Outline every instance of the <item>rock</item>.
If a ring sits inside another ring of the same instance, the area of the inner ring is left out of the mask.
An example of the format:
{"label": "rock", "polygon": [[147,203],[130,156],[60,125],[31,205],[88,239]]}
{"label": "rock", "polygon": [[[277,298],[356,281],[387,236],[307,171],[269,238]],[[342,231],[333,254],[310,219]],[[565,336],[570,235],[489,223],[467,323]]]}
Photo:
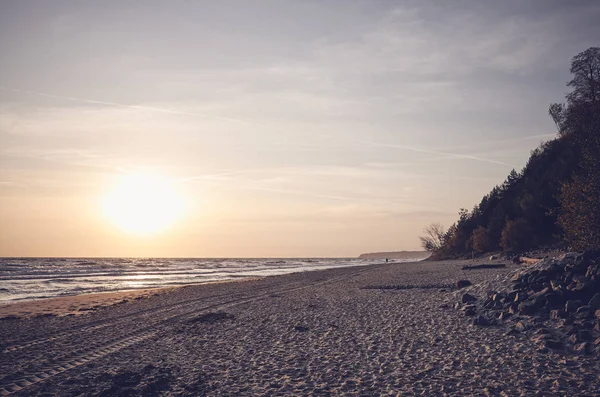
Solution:
{"label": "rock", "polygon": [[518,303],[527,300],[528,296],[529,295],[525,292],[518,292],[515,297],[514,300],[515,303]]}
{"label": "rock", "polygon": [[586,305],[587,306],[582,306],[577,309],[576,313],[576,317],[582,319],[584,319],[592,316],[592,312],[590,307]]}
{"label": "rock", "polygon": [[574,351],[580,354],[588,354],[592,352],[593,350],[593,348],[591,344],[587,342],[582,342],[584,343],[580,343],[574,346]]}
{"label": "rock", "polygon": [[552,310],[550,314],[550,316],[552,319],[556,319],[565,318],[567,315],[565,311],[563,310]]}
{"label": "rock", "polygon": [[477,313],[474,308],[469,308],[464,312],[465,314],[465,316],[473,316],[477,314]]}
{"label": "rock", "polygon": [[531,328],[530,325],[522,321],[518,321],[514,328],[514,329],[520,332],[524,332],[529,329]]}
{"label": "rock", "polygon": [[466,293],[462,295],[461,300],[462,303],[468,303],[473,302],[477,300],[477,298],[472,295]]}
{"label": "rock", "polygon": [[555,349],[560,349],[564,347],[563,343],[559,341],[553,339],[549,339],[544,341],[544,345],[546,348]]}
{"label": "rock", "polygon": [[588,304],[593,312],[597,310],[600,309],[600,293],[596,293],[590,300]]}
{"label": "rock", "polygon": [[576,286],[571,290],[576,293],[580,293],[587,296],[592,295],[595,291],[595,283],[586,279],[585,280],[579,281],[577,282]]}
{"label": "rock", "polygon": [[563,307],[564,303],[564,299],[561,293],[557,292],[550,292],[545,295],[546,303],[546,307],[550,309],[556,308]]}
{"label": "rock", "polygon": [[593,329],[596,324],[596,322],[594,321],[584,321],[581,325],[582,328],[585,329]]}
{"label": "rock", "polygon": [[468,280],[460,280],[455,283],[457,289],[461,289],[469,286],[473,284]]}
{"label": "rock", "polygon": [[580,341],[589,341],[593,339],[592,331],[585,329],[577,332],[577,336]]}
{"label": "rock", "polygon": [[497,301],[492,301],[485,305],[486,308],[493,310],[499,310],[503,308],[503,304],[501,302]]}
{"label": "rock", "polygon": [[519,283],[514,284],[513,289],[519,291],[526,289],[527,287],[527,285],[526,284],[522,282],[517,282]]}
{"label": "rock", "polygon": [[502,302],[506,298],[505,294],[499,293],[497,293],[492,296],[492,301],[497,302]]}
{"label": "rock", "polygon": [[491,321],[489,320],[485,317],[481,315],[480,315],[474,319],[474,325],[484,326],[488,326],[492,325]]}
{"label": "rock", "polygon": [[572,344],[576,344],[581,341],[577,338],[577,334],[572,334],[568,339],[568,341],[572,343]]}
{"label": "rock", "polygon": [[562,255],[558,258],[558,264],[562,266],[572,263],[576,260],[579,255],[579,253],[574,252],[570,252]]}
{"label": "rock", "polygon": [[518,305],[518,310],[519,314],[526,315],[532,315],[534,314],[536,310],[536,306],[532,303],[528,302],[523,302]]}
{"label": "rock", "polygon": [[570,300],[566,302],[565,307],[565,311],[568,313],[575,313],[578,308],[582,306],[582,302],[579,300]]}
{"label": "rock", "polygon": [[512,336],[519,335],[521,332],[515,329],[512,329],[508,331],[505,335],[508,336]]}
{"label": "rock", "polygon": [[294,327],[294,330],[300,332],[308,332],[309,330],[309,328],[305,326],[301,325],[298,325]]}
{"label": "rock", "polygon": [[499,316],[497,317],[501,320],[505,320],[512,316],[513,315],[507,312],[500,312]]}
{"label": "rock", "polygon": [[554,291],[559,291],[564,289],[564,288],[562,284],[559,280],[551,280],[550,283],[551,287],[553,290]]}
{"label": "rock", "polygon": [[500,258],[496,255],[492,255],[489,257],[489,261],[490,259],[491,261],[499,259]]}

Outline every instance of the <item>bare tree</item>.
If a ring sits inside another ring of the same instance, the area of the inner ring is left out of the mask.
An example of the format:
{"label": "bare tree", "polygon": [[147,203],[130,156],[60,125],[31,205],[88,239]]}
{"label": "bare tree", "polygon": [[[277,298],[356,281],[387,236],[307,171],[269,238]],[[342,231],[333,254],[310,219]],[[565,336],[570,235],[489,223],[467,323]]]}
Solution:
{"label": "bare tree", "polygon": [[420,237],[422,247],[429,252],[433,252],[439,250],[442,246],[444,244],[446,233],[443,226],[438,223],[434,223],[423,229],[425,236]]}

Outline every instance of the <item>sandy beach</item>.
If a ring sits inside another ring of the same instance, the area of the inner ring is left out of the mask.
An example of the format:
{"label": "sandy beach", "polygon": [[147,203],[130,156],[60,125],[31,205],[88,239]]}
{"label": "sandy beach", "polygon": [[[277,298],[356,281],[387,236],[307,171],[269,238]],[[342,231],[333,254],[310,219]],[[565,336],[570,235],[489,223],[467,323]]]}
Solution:
{"label": "sandy beach", "polygon": [[479,327],[452,306],[456,299],[451,287],[459,279],[470,279],[474,284],[510,272],[520,265],[507,264],[507,268],[460,270],[466,261],[445,261],[374,265],[290,274],[243,282],[190,286],[155,293],[152,289],[132,296],[130,292],[119,293],[101,302],[91,295],[65,298],[59,305],[54,300],[14,304],[0,309],[6,319],[0,321],[0,394],[19,396],[99,396],[342,395],[346,396],[413,395],[492,395],[505,396],[600,395],[600,366],[596,356],[572,356],[540,349],[526,337],[508,336],[503,326]]}

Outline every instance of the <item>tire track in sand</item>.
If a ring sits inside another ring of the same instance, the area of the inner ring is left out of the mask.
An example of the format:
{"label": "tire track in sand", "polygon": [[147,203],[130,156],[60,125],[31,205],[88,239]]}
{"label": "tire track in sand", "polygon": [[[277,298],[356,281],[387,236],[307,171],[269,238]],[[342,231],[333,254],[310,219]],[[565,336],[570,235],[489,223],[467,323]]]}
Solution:
{"label": "tire track in sand", "polygon": [[159,332],[159,328],[170,325],[177,321],[182,321],[209,310],[221,310],[239,305],[251,303],[262,300],[274,294],[282,294],[319,286],[355,277],[373,269],[366,268],[356,272],[326,279],[322,281],[306,284],[305,280],[299,281],[305,285],[281,288],[272,287],[269,291],[246,298],[233,299],[223,303],[197,308],[170,317],[122,336],[104,341],[93,342],[91,346],[64,354],[59,358],[55,358],[41,363],[37,369],[32,368],[30,372],[11,374],[0,379],[0,396],[6,396],[21,391],[33,385],[46,381],[54,376],[71,370],[94,360],[119,351],[151,338]]}

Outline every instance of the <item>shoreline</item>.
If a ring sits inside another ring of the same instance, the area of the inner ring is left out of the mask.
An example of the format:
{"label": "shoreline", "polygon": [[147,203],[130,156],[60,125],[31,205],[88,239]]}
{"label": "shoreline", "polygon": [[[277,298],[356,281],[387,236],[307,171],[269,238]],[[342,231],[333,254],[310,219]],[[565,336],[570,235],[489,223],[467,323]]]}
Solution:
{"label": "shoreline", "polygon": [[[293,257],[275,263],[251,261],[245,269],[246,260],[236,263],[200,263],[195,267],[184,259],[182,263],[175,262],[155,263],[128,264],[124,270],[111,263],[83,263],[91,266],[90,270],[79,266],[83,264],[76,262],[67,265],[65,271],[51,271],[41,276],[37,274],[37,268],[33,268],[33,277],[29,277],[28,270],[22,270],[23,274],[11,275],[10,271],[4,277],[6,284],[2,291],[2,298],[0,302],[0,309],[4,306],[36,301],[92,294],[106,294],[155,289],[176,288],[184,286],[243,281],[258,278],[309,271],[315,271],[341,267],[348,267],[378,264],[378,261],[357,261],[353,258],[346,260],[324,261],[308,260],[298,263]],[[115,278],[108,286],[105,273],[111,275],[116,272]],[[141,277],[145,281],[138,283],[131,283],[130,277],[135,281]],[[91,280],[78,281],[89,275]],[[54,280],[65,284],[55,284]],[[21,265],[26,269],[27,264]],[[57,258],[66,260],[70,258]]]}
{"label": "shoreline", "polygon": [[472,261],[456,260],[439,262],[430,261],[353,266],[272,276],[246,282],[191,285],[141,299],[88,312],[86,316],[39,317],[0,321],[0,346],[3,357],[0,364],[0,395],[27,396],[65,395],[197,396],[242,395],[320,395],[343,396],[380,395],[584,395],[593,395],[599,384],[600,365],[595,357],[582,356],[574,360],[552,351],[541,351],[528,337],[508,336],[501,325],[483,328],[474,325],[471,318],[452,308],[455,299],[452,287],[458,280],[469,279],[476,285],[503,276],[523,266],[506,263],[506,268],[461,269]]}
{"label": "shoreline", "polygon": [[337,267],[307,270],[271,275],[257,277],[253,276],[223,280],[183,284],[174,286],[155,287],[138,289],[130,289],[115,291],[97,292],[45,298],[35,298],[0,302],[0,320],[21,319],[39,317],[51,317],[80,316],[98,310],[121,304],[129,303],[171,292],[184,288],[235,283],[241,283],[275,277],[279,277],[301,273],[309,273],[325,271],[333,269],[341,269],[380,265],[407,263],[416,263],[420,261],[413,262],[397,262],[381,263],[377,262],[369,264],[363,263]]}

